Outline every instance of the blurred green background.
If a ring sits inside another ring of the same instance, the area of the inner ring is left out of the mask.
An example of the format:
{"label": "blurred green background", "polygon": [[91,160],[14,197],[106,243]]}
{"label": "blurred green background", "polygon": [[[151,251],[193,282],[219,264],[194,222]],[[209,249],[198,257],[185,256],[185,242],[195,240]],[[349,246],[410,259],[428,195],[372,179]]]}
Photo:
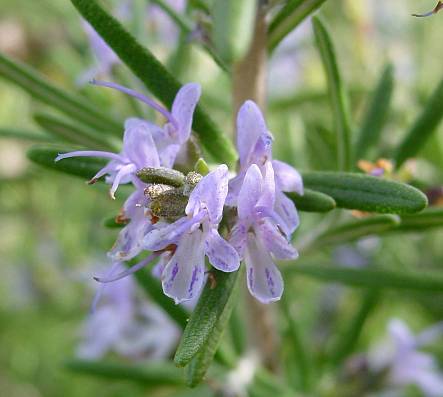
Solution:
{"label": "blurred green background", "polygon": [[[63,361],[74,355],[81,325],[87,315],[93,294],[90,277],[96,268],[106,264],[106,253],[115,239],[116,231],[102,227],[103,219],[117,213],[122,201],[112,202],[102,188],[88,186],[79,179],[41,169],[29,163],[24,154],[32,141],[0,138],[0,339],[0,395],[15,397],[54,396],[127,396],[150,395],[145,389],[125,382],[112,383],[71,374],[63,368]],[[343,76],[351,93],[354,124],[358,125],[368,96],[387,62],[394,64],[396,84],[392,108],[382,138],[382,150],[387,156],[416,116],[425,100],[442,77],[442,55],[443,13],[428,19],[415,19],[409,14],[428,10],[435,6],[432,0],[399,0],[331,1],[324,5],[321,12],[330,26]],[[32,65],[52,81],[69,90],[79,90],[99,106],[123,118],[133,114],[131,105],[118,95],[91,87],[76,87],[76,79],[94,62],[79,17],[68,0],[0,0],[0,51]],[[331,118],[325,90],[325,81],[318,53],[314,45],[311,25],[307,22],[285,41],[269,62],[268,115],[270,127],[276,137],[276,156],[302,169],[322,169],[333,167],[332,162],[316,151],[311,131],[328,131]],[[168,61],[182,81],[198,81],[203,85],[204,103],[229,134],[233,130],[229,81],[201,51],[187,43],[179,65],[171,61],[172,48],[144,22],[139,37],[163,60]],[[304,330],[317,329],[318,346],[328,337],[340,331],[340,326],[355,309],[355,302],[362,292],[296,278],[287,283],[286,292],[296,296],[298,319]],[[403,317],[416,330],[443,318],[443,296],[390,292],[384,294],[360,341],[359,350],[363,351],[384,335],[387,320],[393,316]],[[395,268],[428,269],[443,266],[442,231],[433,230],[419,235],[388,236],[380,241],[370,260],[371,264]],[[0,126],[41,131],[31,117],[35,111],[53,111],[34,101],[20,89],[0,78]],[[438,185],[443,179],[443,133],[440,127],[414,165],[414,175],[429,186]],[[302,213],[302,228],[296,234],[295,246],[309,227],[319,222],[322,216]],[[327,250],[310,256],[309,261],[325,263],[333,262],[334,252]],[[136,81],[121,67],[114,80],[137,86]]]}

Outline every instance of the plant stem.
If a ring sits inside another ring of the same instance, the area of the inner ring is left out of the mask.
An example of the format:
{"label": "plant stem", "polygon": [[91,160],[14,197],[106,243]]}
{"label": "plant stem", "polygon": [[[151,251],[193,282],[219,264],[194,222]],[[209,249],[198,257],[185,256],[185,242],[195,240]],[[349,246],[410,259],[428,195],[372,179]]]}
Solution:
{"label": "plant stem", "polygon": [[233,92],[234,114],[236,114],[243,102],[250,99],[256,102],[263,110],[265,106],[266,88],[267,34],[267,29],[264,12],[259,9],[257,15],[254,36],[251,46],[244,59],[233,66]]}

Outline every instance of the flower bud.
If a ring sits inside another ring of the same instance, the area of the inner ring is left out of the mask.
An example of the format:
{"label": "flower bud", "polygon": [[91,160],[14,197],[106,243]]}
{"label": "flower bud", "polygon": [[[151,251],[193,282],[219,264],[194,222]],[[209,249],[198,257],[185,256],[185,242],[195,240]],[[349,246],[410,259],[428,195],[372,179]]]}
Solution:
{"label": "flower bud", "polygon": [[156,168],[150,167],[146,167],[137,171],[136,176],[142,181],[146,183],[162,184],[171,186],[176,187],[181,187],[184,183],[185,176],[180,172],[176,170],[163,167]]}

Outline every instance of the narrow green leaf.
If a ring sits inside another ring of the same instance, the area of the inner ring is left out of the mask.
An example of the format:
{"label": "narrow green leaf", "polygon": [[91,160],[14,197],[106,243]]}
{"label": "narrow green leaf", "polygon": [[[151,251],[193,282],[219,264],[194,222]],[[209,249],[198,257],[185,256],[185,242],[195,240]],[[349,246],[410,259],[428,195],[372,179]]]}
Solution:
{"label": "narrow green leaf", "polygon": [[307,391],[310,382],[311,372],[310,363],[306,349],[307,345],[302,339],[300,334],[298,325],[293,317],[291,313],[287,296],[286,293],[281,301],[281,304],[288,326],[290,342],[294,353],[293,361],[295,362],[298,373],[298,377],[301,388],[302,391]]}
{"label": "narrow green leaf", "polygon": [[439,84],[426,104],[425,107],[406,135],[404,139],[399,146],[394,157],[396,163],[396,167],[399,168],[407,159],[415,156],[421,149],[427,141],[436,130],[440,123],[443,117],[443,79]]}
{"label": "narrow green leaf", "polygon": [[0,128],[0,138],[8,138],[24,140],[32,141],[37,142],[45,142],[49,143],[54,141],[54,138],[49,135],[41,133],[18,129],[12,128]]}
{"label": "narrow green leaf", "polygon": [[227,325],[238,291],[238,287],[241,271],[230,273],[222,272],[214,269],[211,273],[210,278],[206,284],[195,309],[186,327],[174,358],[175,363],[179,366],[186,366],[198,353],[202,355],[196,360],[204,367],[204,371],[194,369],[195,376],[199,375],[207,369],[206,365],[215,352],[216,348],[224,330]]}
{"label": "narrow green leaf", "polygon": [[59,153],[64,153],[73,150],[56,146],[51,147],[47,146],[41,146],[34,146],[28,150],[27,157],[34,162],[38,164],[51,169],[87,179],[92,178],[99,170],[105,166],[107,162],[105,159],[84,157],[72,158],[64,159],[63,161],[55,162],[54,160]]}
{"label": "narrow green leaf", "polygon": [[270,24],[268,31],[268,49],[271,53],[276,48],[281,41],[311,14],[319,8],[326,0],[289,0],[276,16],[273,19]]}
{"label": "narrow green leaf", "polygon": [[230,64],[240,60],[244,57],[252,41],[253,34],[257,9],[257,0],[214,0],[212,16],[213,16],[213,39],[215,47],[223,60]]}
{"label": "narrow green leaf", "polygon": [[243,355],[247,348],[248,344],[245,326],[244,325],[244,317],[242,307],[240,307],[241,302],[237,302],[237,303],[232,312],[231,317],[229,322],[230,338],[236,353],[239,355]]}
{"label": "narrow green leaf", "polygon": [[[182,307],[184,306],[177,305],[168,297],[163,292],[160,281],[152,276],[150,272],[145,269],[142,269],[134,273],[136,280],[150,298],[168,313],[168,314],[181,328],[185,328],[187,324],[189,316],[188,312]],[[134,264],[130,261],[129,265]]]}
{"label": "narrow green leaf", "polygon": [[[94,0],[70,0],[84,18],[88,21],[120,58],[157,98],[170,107],[181,85],[164,67],[154,56],[151,52],[139,44],[132,35],[128,33],[118,21],[108,13]],[[204,147],[217,161],[231,163],[235,160],[236,156],[232,143],[225,134],[220,131],[199,104],[194,115],[193,127]]]}
{"label": "narrow green leaf", "polygon": [[399,214],[405,214],[418,212],[424,209],[427,204],[427,198],[422,192],[412,186],[397,182],[371,176],[356,173],[322,172],[308,172],[302,174],[304,183],[307,188],[321,192],[330,196],[336,201],[337,207],[373,212]]}
{"label": "narrow green leaf", "polygon": [[34,120],[46,131],[71,143],[82,145],[89,148],[99,149],[100,150],[106,149],[114,151],[117,149],[116,145],[112,144],[106,136],[89,127],[76,122],[60,118],[59,117],[44,113],[36,113],[34,116]]}
{"label": "narrow green leaf", "polygon": [[334,47],[329,33],[321,19],[317,17],[313,17],[313,24],[316,41],[320,53],[327,79],[330,100],[332,108],[337,137],[338,165],[339,170],[349,170],[352,164],[351,143],[351,121],[348,103],[348,98],[341,77],[338,67]]}
{"label": "narrow green leaf", "polygon": [[283,269],[286,275],[294,274],[301,275],[327,282],[332,282],[341,283],[349,286],[358,287],[381,288],[417,291],[430,293],[437,292],[443,292],[443,273],[432,271],[425,272],[421,271],[399,270],[387,270],[368,268],[358,269],[339,267],[328,265],[308,265],[294,264]]}
{"label": "narrow green leaf", "polygon": [[426,209],[422,212],[418,214],[412,215],[405,215],[401,216],[401,223],[394,229],[389,231],[396,232],[412,232],[423,231],[438,227],[443,227],[443,207],[431,207]]}
{"label": "narrow green leaf", "polygon": [[361,126],[357,135],[356,151],[355,155],[357,160],[362,158],[367,154],[369,150],[377,145],[383,128],[389,112],[394,85],[393,66],[389,64],[385,68],[371,97],[364,115]]}
{"label": "narrow green leaf", "polygon": [[262,368],[259,368],[255,373],[253,381],[249,384],[248,389],[248,395],[251,397],[267,397],[271,396],[286,397],[296,397],[301,396],[293,390],[280,379],[273,374]]}
{"label": "narrow green leaf", "polygon": [[333,210],[336,206],[335,200],[331,197],[323,193],[317,192],[313,190],[308,189],[304,189],[304,194],[305,195],[301,196],[295,193],[287,193],[288,197],[293,200],[298,210],[302,211],[311,212],[327,212]]}
{"label": "narrow green leaf", "polygon": [[380,291],[377,289],[371,289],[364,292],[361,303],[356,314],[349,323],[343,333],[339,333],[339,338],[331,359],[333,364],[337,366],[347,357],[353,352],[367,320],[374,310],[380,299]]}
{"label": "narrow green leaf", "polygon": [[[189,36],[194,32],[195,28],[194,23],[186,18],[184,14],[176,12],[174,8],[169,5],[166,0],[149,0],[153,3],[157,4],[171,19],[180,29],[184,35]],[[229,72],[229,68],[216,51],[208,44],[204,41],[196,42],[196,43],[200,44],[203,49],[212,57],[216,64],[220,66],[220,68],[226,72]]]}
{"label": "narrow green leaf", "polygon": [[378,234],[394,228],[400,224],[400,217],[396,215],[375,215],[377,216],[372,216],[361,219],[355,219],[328,230],[319,236],[314,243],[316,247],[331,244],[339,244],[344,242],[351,241],[373,234]]}
{"label": "narrow green leaf", "polygon": [[75,120],[80,121],[97,129],[111,132],[120,136],[122,133],[122,123],[101,112],[98,107],[84,98],[72,94],[64,91],[50,83],[46,78],[28,66],[11,59],[0,53],[0,75],[10,81],[18,85],[34,97],[47,104],[61,111]]}
{"label": "narrow green leaf", "polygon": [[184,385],[184,380],[182,372],[171,363],[167,362],[153,362],[142,365],[126,365],[101,361],[81,360],[69,360],[65,364],[66,368],[76,373],[94,376],[114,381],[119,380],[127,380],[142,384],[149,387],[168,386],[179,386]]}

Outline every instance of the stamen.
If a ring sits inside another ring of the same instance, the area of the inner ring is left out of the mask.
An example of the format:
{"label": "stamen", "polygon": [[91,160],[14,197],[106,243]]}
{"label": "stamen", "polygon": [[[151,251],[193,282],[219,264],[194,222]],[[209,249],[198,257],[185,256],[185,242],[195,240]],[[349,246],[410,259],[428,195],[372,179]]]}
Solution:
{"label": "stamen", "polygon": [[[90,310],[90,314],[93,314],[95,311],[99,301],[101,298],[103,294],[105,286],[103,283],[102,285],[100,285],[97,291],[94,296],[91,306]],[[107,271],[106,277],[110,277],[121,264],[120,262],[115,262],[111,267],[108,272]]]}
{"label": "stamen", "polygon": [[122,157],[119,155],[111,152],[97,151],[74,151],[72,152],[71,152],[60,154],[56,157],[54,161],[57,162],[63,159],[74,157],[93,157],[106,158],[117,161],[122,162],[124,161]]}
{"label": "stamen", "polygon": [[146,258],[137,264],[126,270],[112,277],[105,278],[97,277],[93,277],[97,282],[104,283],[110,283],[121,279],[131,274],[132,274],[141,269],[147,265],[151,262],[158,256],[162,253],[160,252],[154,252]]}
{"label": "stamen", "polygon": [[136,166],[132,164],[128,164],[121,168],[120,170],[115,177],[111,188],[109,193],[112,199],[115,200],[115,193],[119,185],[122,178],[127,175],[136,170]]}
{"label": "stamen", "polygon": [[149,106],[156,110],[160,113],[169,121],[173,124],[176,129],[180,128],[179,127],[177,121],[175,120],[170,112],[148,97],[133,90],[122,86],[115,83],[109,82],[99,81],[94,79],[89,82],[94,85],[115,89],[126,94],[131,96],[143,102]]}

